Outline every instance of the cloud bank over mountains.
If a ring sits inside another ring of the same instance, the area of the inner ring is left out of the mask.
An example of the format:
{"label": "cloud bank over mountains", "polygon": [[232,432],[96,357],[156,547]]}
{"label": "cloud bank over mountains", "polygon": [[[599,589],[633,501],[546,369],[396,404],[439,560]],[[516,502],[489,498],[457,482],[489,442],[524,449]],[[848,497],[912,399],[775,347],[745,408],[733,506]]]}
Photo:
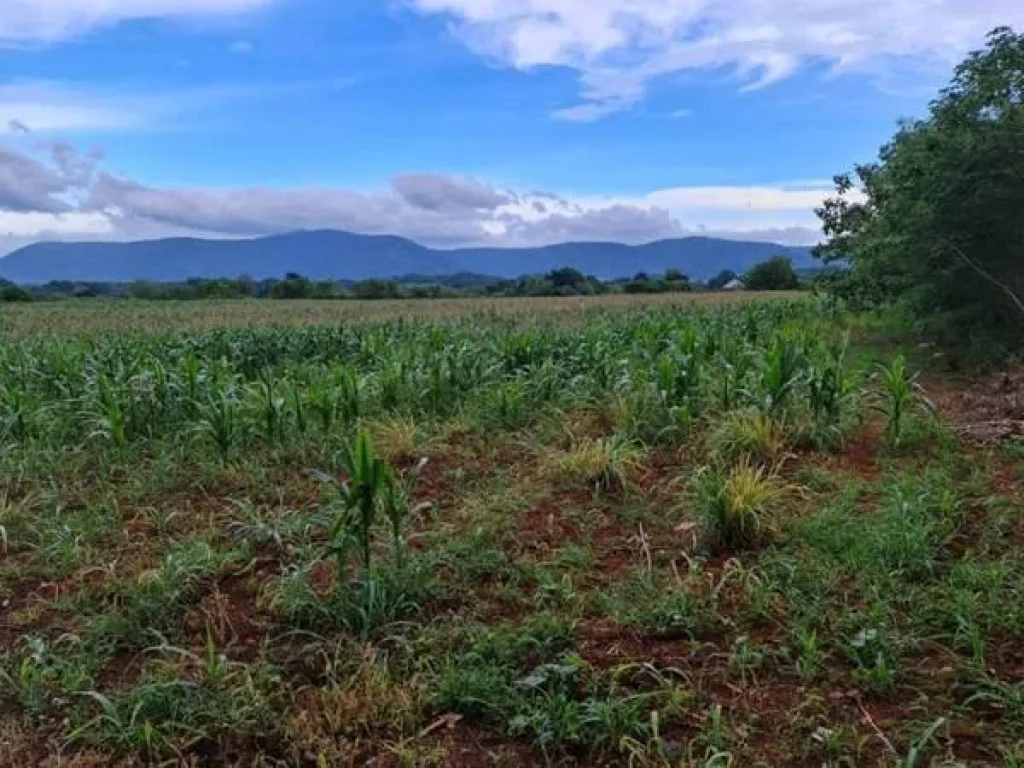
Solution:
{"label": "cloud bank over mountains", "polygon": [[805,245],[818,238],[811,211],[827,192],[825,185],[738,187],[686,187],[658,190],[643,195],[615,197],[566,196],[552,192],[511,190],[479,179],[440,173],[411,173],[394,176],[385,188],[358,190],[331,186],[222,188],[153,186],[109,170],[101,149],[83,152],[66,142],[36,142],[29,134],[23,141],[0,146],[0,253],[42,239],[103,239],[120,240],[182,235],[213,237],[253,236],[302,229],[334,228],[369,234],[397,234],[434,246],[477,245],[540,245],[573,240],[637,243],[695,233]]}

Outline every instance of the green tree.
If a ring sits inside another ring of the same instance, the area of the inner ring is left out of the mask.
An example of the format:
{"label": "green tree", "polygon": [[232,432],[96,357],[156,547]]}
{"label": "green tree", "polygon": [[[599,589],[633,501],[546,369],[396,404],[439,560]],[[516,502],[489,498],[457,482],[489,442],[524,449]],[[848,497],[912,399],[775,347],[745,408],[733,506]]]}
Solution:
{"label": "green tree", "polygon": [[0,302],[28,302],[32,301],[32,295],[25,289],[11,282],[3,281],[0,284]]}
{"label": "green tree", "polygon": [[356,298],[363,299],[395,299],[400,297],[399,289],[396,281],[371,278],[357,283],[353,288],[353,293]]}
{"label": "green tree", "polygon": [[735,272],[729,269],[724,269],[708,282],[708,287],[714,290],[719,290],[723,288],[729,283],[739,277]]}
{"label": "green tree", "polygon": [[665,273],[663,281],[665,285],[665,289],[669,291],[679,291],[683,292],[692,290],[692,286],[689,277],[678,269],[669,268]]}
{"label": "green tree", "polygon": [[310,280],[296,273],[287,273],[284,279],[274,284],[269,292],[270,297],[276,299],[299,299],[310,298],[313,293],[313,285]]}
{"label": "green tree", "polygon": [[587,284],[587,278],[583,273],[576,269],[569,267],[562,268],[553,270],[547,275],[547,279],[556,289],[567,288],[578,290]]}
{"label": "green tree", "polygon": [[926,118],[903,123],[874,164],[857,166],[853,174],[835,177],[836,194],[818,210],[827,239],[815,252],[826,262],[846,262],[850,267],[843,279],[835,281],[835,292],[863,303],[900,302],[941,340],[977,354],[1002,355],[1024,345],[1024,79],[1024,37],[1005,27],[991,32],[986,48],[971,54],[957,67],[952,81],[931,104]]}
{"label": "green tree", "polygon": [[799,279],[793,267],[791,260],[784,256],[776,256],[751,268],[743,279],[746,288],[752,290],[792,290],[799,287]]}

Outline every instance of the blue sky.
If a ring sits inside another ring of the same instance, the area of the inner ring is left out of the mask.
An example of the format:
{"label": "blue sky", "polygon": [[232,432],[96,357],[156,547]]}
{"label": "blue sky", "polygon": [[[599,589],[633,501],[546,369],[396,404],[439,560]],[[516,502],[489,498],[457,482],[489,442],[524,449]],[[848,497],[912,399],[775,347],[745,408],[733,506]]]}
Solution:
{"label": "blue sky", "polygon": [[302,227],[335,227],[400,234],[436,244],[521,244],[573,239],[646,240],[695,232],[790,242],[815,241],[813,210],[833,174],[873,157],[900,117],[919,115],[958,59],[997,24],[1024,25],[1024,4],[1004,0],[647,0],[6,0],[0,6],[0,252],[42,238],[128,238],[183,234],[247,236]]}

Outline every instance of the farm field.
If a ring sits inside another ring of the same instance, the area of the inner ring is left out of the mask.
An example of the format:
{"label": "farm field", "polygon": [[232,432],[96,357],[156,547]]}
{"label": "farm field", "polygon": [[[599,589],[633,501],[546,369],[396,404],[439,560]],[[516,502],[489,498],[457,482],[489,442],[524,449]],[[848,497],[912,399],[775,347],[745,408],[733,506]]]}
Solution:
{"label": "farm field", "polygon": [[506,317],[525,319],[540,317],[570,323],[596,309],[616,310],[657,306],[699,306],[785,300],[793,300],[803,294],[784,292],[676,293],[634,295],[618,294],[588,297],[546,297],[373,300],[309,300],[273,301],[263,299],[191,301],[98,301],[89,299],[46,303],[4,305],[0,311],[0,338],[53,333],[73,333],[201,331],[229,328],[293,327],[363,321],[384,321],[408,317],[441,320],[477,315],[485,318]]}
{"label": "farm field", "polygon": [[815,299],[647,296],[595,299],[373,303],[336,302],[96,303],[2,308],[0,353],[0,765],[477,766],[567,765],[680,766],[1024,766],[1024,450],[1020,441],[979,443],[954,420],[963,384],[933,372],[922,389],[914,370],[927,354],[880,337],[868,322]]}

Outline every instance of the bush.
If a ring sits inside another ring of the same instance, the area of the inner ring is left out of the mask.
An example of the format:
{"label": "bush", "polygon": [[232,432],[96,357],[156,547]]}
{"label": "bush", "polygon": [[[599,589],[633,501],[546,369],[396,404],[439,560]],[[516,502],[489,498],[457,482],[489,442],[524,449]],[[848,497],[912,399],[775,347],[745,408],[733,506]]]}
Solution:
{"label": "bush", "polygon": [[0,302],[28,302],[32,301],[32,296],[28,291],[21,287],[14,284],[8,284],[0,287]]}
{"label": "bush", "polygon": [[288,273],[284,279],[274,284],[271,288],[269,292],[270,297],[276,299],[300,299],[309,298],[313,295],[314,287],[311,281],[300,275],[293,273]]}
{"label": "bush", "polygon": [[743,279],[746,288],[750,290],[793,290],[799,288],[799,279],[789,258],[782,256],[776,256],[753,267]]}

